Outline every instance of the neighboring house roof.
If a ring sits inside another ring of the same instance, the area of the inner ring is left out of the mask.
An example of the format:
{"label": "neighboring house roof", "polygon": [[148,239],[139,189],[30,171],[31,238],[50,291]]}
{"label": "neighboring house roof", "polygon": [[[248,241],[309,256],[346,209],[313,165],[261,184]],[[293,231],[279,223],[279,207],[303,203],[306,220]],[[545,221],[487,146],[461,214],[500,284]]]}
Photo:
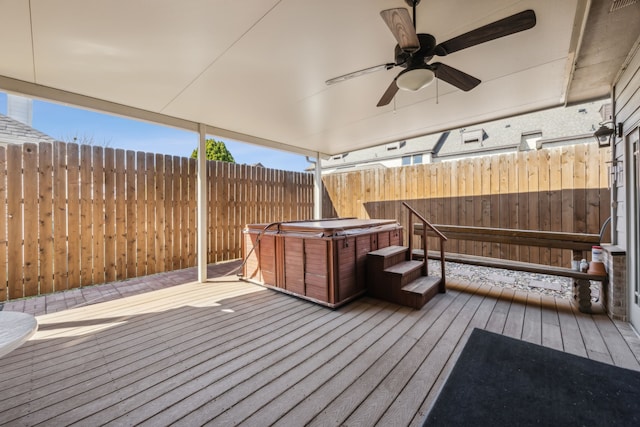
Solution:
{"label": "neighboring house roof", "polygon": [[0,144],[15,144],[32,143],[47,142],[52,143],[56,141],[56,139],[31,127],[3,114],[0,114]]}
{"label": "neighboring house roof", "polygon": [[341,164],[347,163],[351,164],[364,161],[378,161],[416,153],[421,153],[431,150],[438,140],[439,134],[435,135],[430,135],[399,142],[390,143],[383,145],[356,151],[344,153],[340,155],[333,156],[327,160],[322,161],[322,167],[334,167]]}
{"label": "neighboring house roof", "polygon": [[604,100],[568,107],[561,107],[476,125],[467,128],[455,129],[445,132],[342,154],[322,161],[322,169],[351,170],[367,167],[384,160],[422,153],[430,153],[433,161],[519,150],[526,150],[561,144],[571,144],[593,139],[593,133],[602,121],[600,110],[610,100]]}

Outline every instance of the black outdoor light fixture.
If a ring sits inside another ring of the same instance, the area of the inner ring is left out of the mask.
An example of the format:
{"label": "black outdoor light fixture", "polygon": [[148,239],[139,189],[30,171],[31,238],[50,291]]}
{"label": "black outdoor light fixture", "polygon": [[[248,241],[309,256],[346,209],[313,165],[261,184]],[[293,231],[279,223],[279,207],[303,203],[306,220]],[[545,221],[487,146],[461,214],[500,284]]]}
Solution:
{"label": "black outdoor light fixture", "polygon": [[601,122],[599,128],[595,131],[593,135],[597,140],[600,147],[610,146],[612,136],[621,137],[622,135],[622,123],[616,124],[612,121]]}

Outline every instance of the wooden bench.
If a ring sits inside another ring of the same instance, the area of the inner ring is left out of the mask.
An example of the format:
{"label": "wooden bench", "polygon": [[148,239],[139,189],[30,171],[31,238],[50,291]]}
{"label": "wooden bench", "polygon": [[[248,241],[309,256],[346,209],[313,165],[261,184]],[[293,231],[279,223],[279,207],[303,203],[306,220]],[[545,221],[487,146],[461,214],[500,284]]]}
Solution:
{"label": "wooden bench", "polygon": [[[449,239],[486,242],[525,246],[529,246],[572,250],[575,257],[584,258],[584,251],[590,251],[593,245],[600,245],[600,236],[596,234],[572,233],[477,227],[446,225],[433,225]],[[597,281],[605,285],[608,279],[607,275],[585,273],[568,268],[489,257],[445,252],[445,261],[497,268],[573,278],[573,289],[574,301],[582,312],[592,312],[590,281]],[[428,251],[427,256],[431,259],[442,259],[439,251]],[[414,224],[412,233],[422,235],[422,224]],[[424,251],[417,249],[413,249],[414,257],[424,257]],[[432,235],[429,230],[426,235]]]}

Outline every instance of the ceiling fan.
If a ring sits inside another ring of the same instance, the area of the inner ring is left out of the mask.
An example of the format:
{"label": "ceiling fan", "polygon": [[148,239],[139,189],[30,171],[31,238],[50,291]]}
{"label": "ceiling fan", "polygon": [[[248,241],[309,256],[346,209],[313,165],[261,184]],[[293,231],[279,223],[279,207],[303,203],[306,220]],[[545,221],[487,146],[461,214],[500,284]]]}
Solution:
{"label": "ceiling fan", "polygon": [[439,62],[429,63],[433,56],[442,56],[483,43],[532,28],[536,23],[536,17],[533,10],[526,10],[478,28],[436,45],[436,38],[430,34],[416,34],[416,7],[421,0],[404,0],[413,10],[413,22],[406,8],[398,8],[383,10],[380,14],[398,42],[395,48],[395,62],[378,65],[343,75],[326,81],[327,86],[376,71],[398,67],[404,68],[393,80],[378,102],[377,107],[388,105],[399,90],[417,91],[429,85],[436,77],[464,91],[468,91],[480,84],[480,80],[460,70]]}

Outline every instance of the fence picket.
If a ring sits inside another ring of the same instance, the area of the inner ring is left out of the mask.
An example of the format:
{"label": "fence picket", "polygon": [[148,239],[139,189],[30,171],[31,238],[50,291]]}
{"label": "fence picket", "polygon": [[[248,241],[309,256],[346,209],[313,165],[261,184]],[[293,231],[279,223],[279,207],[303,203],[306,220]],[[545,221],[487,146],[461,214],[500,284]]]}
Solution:
{"label": "fence picket", "polygon": [[172,161],[172,192],[173,196],[172,203],[172,214],[173,226],[172,230],[173,234],[172,245],[172,269],[176,270],[181,268],[181,242],[182,212],[180,200],[181,200],[181,184],[180,180],[181,176],[181,162],[180,157],[173,156]]}
{"label": "fence picket", "polygon": [[[92,146],[93,169],[93,234],[99,236],[105,236],[105,203],[104,201],[105,185],[104,152],[103,147]],[[105,244],[107,240],[94,239],[93,243],[93,261],[94,283],[104,283],[105,279]]]}
{"label": "fence picket", "polygon": [[54,147],[53,167],[54,199],[57,205],[54,211],[54,278],[53,291],[59,291],[68,289],[67,242],[67,198],[66,153],[67,145],[61,142],[55,142]]}
{"label": "fence picket", "polygon": [[8,265],[8,299],[24,297],[22,266],[24,262],[23,256],[22,245],[23,240],[22,231],[23,218],[22,211],[22,176],[23,172],[22,159],[22,147],[17,145],[8,145],[7,150],[7,241]]}
{"label": "fence picket", "polygon": [[131,150],[127,150],[125,155],[126,161],[125,169],[126,171],[126,236],[126,277],[131,278],[136,276],[137,247],[138,233],[137,227],[138,223],[136,204],[136,177],[135,152]]}
{"label": "fence picket", "polygon": [[163,156],[164,166],[164,172],[163,176],[164,180],[164,203],[165,225],[163,230],[164,236],[164,262],[165,266],[164,271],[168,271],[173,269],[173,259],[172,255],[173,245],[173,214],[172,205],[173,195],[172,174],[173,170],[172,165],[172,156],[168,155]]}
{"label": "fence picket", "polygon": [[38,294],[38,203],[37,172],[38,156],[36,144],[25,143],[22,147],[23,167],[23,218],[24,222],[23,229],[23,248],[24,266],[23,270],[24,290],[24,296],[33,296]]}
{"label": "fence picket", "polygon": [[121,280],[127,277],[126,273],[127,265],[127,240],[126,201],[125,150],[116,148],[115,153],[115,246],[115,265],[116,279]]}
{"label": "fence picket", "polygon": [[94,237],[93,230],[93,222],[92,165],[92,146],[84,144],[80,146],[80,178],[81,182],[80,189],[80,264],[81,268],[80,279],[81,286],[87,286],[96,283],[94,280],[93,263],[93,241]]}
{"label": "fence picket", "polygon": [[[471,160],[473,167],[470,171],[471,175],[472,176],[467,179],[471,181],[473,186],[471,191],[473,202],[473,216],[467,225],[481,224],[482,222],[483,209],[482,204],[482,183],[483,179],[482,170],[482,163],[481,158],[477,157]],[[472,254],[475,255],[482,255],[482,242],[474,242]],[[437,246],[433,247],[437,249]]]}
{"label": "fence picket", "polygon": [[115,189],[115,152],[113,148],[104,148],[104,175],[105,179],[104,188],[104,208],[105,244],[105,279],[107,283],[115,280],[117,276],[116,269],[116,234]]}
{"label": "fence picket", "polygon": [[80,287],[81,278],[80,239],[80,192],[79,149],[78,144],[71,143],[67,145],[67,202],[68,210],[67,221],[68,225],[67,234],[67,241],[68,289]]}
{"label": "fence picket", "polygon": [[189,158],[187,159],[188,167],[188,173],[187,177],[188,181],[188,238],[187,261],[187,266],[190,267],[196,265],[196,252],[197,248],[196,235],[196,192],[197,166],[197,159]]}
{"label": "fence picket", "polygon": [[[518,189],[517,170],[515,160],[514,158],[510,158],[507,166],[508,182],[506,191],[508,191],[509,197],[507,208],[509,212],[509,216],[510,220],[508,226],[511,226],[518,221]],[[518,251],[519,249],[517,245],[510,245],[508,254],[508,258],[512,260],[518,260]]]}
{"label": "fence picket", "polygon": [[146,219],[147,211],[147,194],[146,171],[146,156],[144,152],[136,152],[136,204],[137,208],[136,213],[137,223],[136,230],[136,276],[142,276],[147,274],[147,223]]}
{"label": "fence picket", "polygon": [[0,145],[0,301],[6,301],[8,293],[7,268],[7,206],[6,175],[7,167],[6,148]]}
{"label": "fence picket", "polygon": [[[38,238],[39,246],[39,253],[38,262],[40,270],[39,277],[40,288],[39,293],[49,293],[53,291],[53,262],[54,258],[53,241],[53,187],[52,174],[53,170],[52,155],[52,145],[49,143],[40,143],[38,147],[38,178],[39,234]],[[2,237],[2,206],[4,203],[2,195],[0,194],[0,241],[4,240]],[[2,268],[2,251],[0,247],[0,268]],[[0,181],[2,178],[2,168],[0,165]],[[1,279],[1,270],[0,273],[0,284],[4,283]],[[0,192],[2,185],[0,182]]]}
{"label": "fence picket", "polygon": [[147,274],[154,274],[157,272],[156,267],[156,231],[155,227],[156,221],[156,190],[155,181],[156,177],[155,170],[155,156],[152,152],[145,155],[146,159],[145,165],[146,179],[146,224],[147,268]]}
{"label": "fence picket", "polygon": [[[540,229],[539,206],[539,172],[537,167],[528,167],[528,195],[529,215],[528,228],[532,230],[536,230]],[[536,263],[540,262],[540,248],[531,247],[529,251],[529,257],[530,261]],[[532,166],[537,164],[537,153],[534,151],[530,151],[526,153],[527,163]]]}
{"label": "fence picket", "polygon": [[165,200],[165,190],[164,186],[165,180],[165,169],[164,156],[161,154],[156,154],[155,157],[156,172],[155,187],[156,213],[155,230],[156,266],[157,272],[165,271],[166,265],[166,223]]}
{"label": "fence picket", "polygon": [[[549,181],[549,186],[550,190],[549,201],[550,208],[549,213],[550,218],[549,222],[551,231],[564,231],[562,225],[562,216],[560,212],[558,212],[558,207],[562,205],[562,185],[561,157],[557,151],[556,155],[549,155],[549,172],[550,176]],[[550,265],[562,265],[562,249],[551,249],[550,254]]]}
{"label": "fence picket", "polygon": [[[562,196],[562,211],[561,216],[562,226],[562,230],[568,232],[575,232],[575,225],[574,192],[571,184],[574,177],[574,169],[575,151],[573,147],[563,147],[561,151],[562,155],[561,164]],[[571,254],[563,250],[562,257],[562,263],[566,265],[571,262]]]}
{"label": "fence picket", "polygon": [[[539,175],[538,177],[539,189],[539,199],[538,214],[540,219],[539,230],[549,231],[551,228],[551,221],[552,217],[551,213],[550,194],[550,180],[549,157],[549,151],[539,151],[537,159]],[[551,251],[547,248],[540,248],[540,262],[548,264],[551,258]]]}

